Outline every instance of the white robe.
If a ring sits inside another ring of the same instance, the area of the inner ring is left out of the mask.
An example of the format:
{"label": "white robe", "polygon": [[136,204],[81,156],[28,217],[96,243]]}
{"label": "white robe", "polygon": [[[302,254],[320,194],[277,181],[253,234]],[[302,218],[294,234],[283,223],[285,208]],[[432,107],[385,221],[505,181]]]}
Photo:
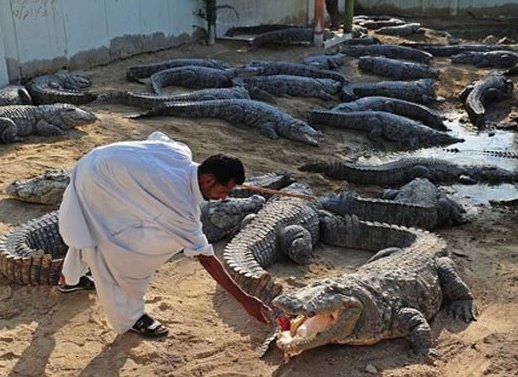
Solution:
{"label": "white robe", "polygon": [[59,214],[59,227],[61,236],[69,247],[62,270],[67,284],[74,286],[89,267],[92,272],[99,300],[111,324],[118,333],[123,333],[130,329],[144,312],[144,296],[153,273],[166,261],[183,249],[186,255],[214,255],[214,251],[203,233],[200,218],[200,203],[203,198],[199,187],[197,173],[198,164],[193,162],[190,149],[184,144],[173,141],[156,131],[145,141],[120,142],[96,148],[80,159],[73,170],[70,183],[65,191]]}

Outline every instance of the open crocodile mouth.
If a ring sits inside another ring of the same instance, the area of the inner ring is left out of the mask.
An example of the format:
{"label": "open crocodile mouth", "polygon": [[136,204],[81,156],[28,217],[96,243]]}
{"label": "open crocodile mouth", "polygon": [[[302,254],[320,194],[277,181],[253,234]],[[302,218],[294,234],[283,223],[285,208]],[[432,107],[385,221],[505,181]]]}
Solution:
{"label": "open crocodile mouth", "polygon": [[290,348],[299,344],[304,344],[309,342],[315,338],[319,334],[325,331],[337,323],[339,316],[339,310],[337,310],[332,312],[320,313],[310,317],[305,314],[301,314],[290,320],[289,325],[282,329],[278,335],[276,343],[282,349]]}

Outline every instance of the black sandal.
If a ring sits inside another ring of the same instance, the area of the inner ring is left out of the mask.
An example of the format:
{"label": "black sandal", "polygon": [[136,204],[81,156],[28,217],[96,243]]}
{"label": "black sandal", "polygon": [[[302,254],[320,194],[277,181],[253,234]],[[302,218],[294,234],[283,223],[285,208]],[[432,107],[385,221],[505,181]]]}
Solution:
{"label": "black sandal", "polygon": [[130,330],[137,333],[142,336],[148,338],[158,338],[167,336],[170,330],[158,321],[154,319],[147,314],[143,314]]}

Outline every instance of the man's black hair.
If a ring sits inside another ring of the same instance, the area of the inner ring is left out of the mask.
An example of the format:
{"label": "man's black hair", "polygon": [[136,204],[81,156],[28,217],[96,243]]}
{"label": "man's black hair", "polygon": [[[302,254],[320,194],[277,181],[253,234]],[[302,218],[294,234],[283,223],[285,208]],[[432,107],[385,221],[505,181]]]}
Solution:
{"label": "man's black hair", "polygon": [[245,179],[245,172],[243,164],[237,157],[223,154],[217,154],[209,157],[202,162],[198,169],[199,173],[213,174],[218,184],[227,185],[232,178],[236,184],[239,185],[243,183]]}

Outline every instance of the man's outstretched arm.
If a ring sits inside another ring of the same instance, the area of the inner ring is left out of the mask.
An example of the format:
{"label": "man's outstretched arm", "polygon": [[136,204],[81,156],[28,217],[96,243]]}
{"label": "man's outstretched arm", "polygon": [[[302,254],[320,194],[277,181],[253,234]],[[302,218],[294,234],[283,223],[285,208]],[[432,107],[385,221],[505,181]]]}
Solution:
{"label": "man's outstretched arm", "polygon": [[211,256],[199,255],[197,258],[205,269],[216,281],[220,285],[238,301],[251,316],[264,323],[269,325],[269,315],[272,309],[266,305],[259,299],[244,292],[235,282],[227,272],[222,264],[217,257]]}

